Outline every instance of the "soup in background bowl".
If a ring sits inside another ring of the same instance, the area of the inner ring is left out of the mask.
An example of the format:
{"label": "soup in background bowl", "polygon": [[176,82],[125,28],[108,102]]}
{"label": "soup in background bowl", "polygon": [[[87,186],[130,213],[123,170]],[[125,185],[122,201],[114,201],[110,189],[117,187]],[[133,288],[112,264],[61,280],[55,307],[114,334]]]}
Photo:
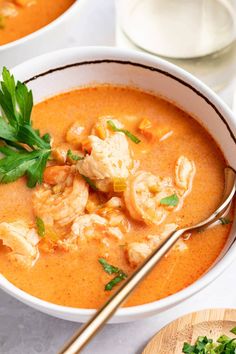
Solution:
{"label": "soup in background bowl", "polygon": [[[211,91],[189,75],[174,66],[145,55],[104,48],[66,50],[41,57],[16,67],[13,71],[16,78],[27,83],[28,87],[32,89],[35,99],[32,117],[33,129],[39,129],[42,136],[49,133],[51,137],[52,153],[43,175],[43,182],[30,190],[26,185],[27,180],[31,185],[35,169],[29,169],[27,176],[12,183],[0,185],[2,199],[0,228],[4,244],[0,250],[1,287],[21,300],[42,311],[68,320],[83,321],[108,298],[111,293],[145,258],[160,241],[176,228],[195,223],[211,214],[221,201],[224,185],[224,168],[229,164],[235,167],[235,126],[229,110]],[[228,220],[223,220],[215,227],[200,233],[185,235],[135,291],[113,318],[117,322],[131,320],[159,312],[182,301],[209,283],[233,260],[235,253],[233,216],[233,209]],[[12,234],[24,236],[24,242],[29,240],[30,252],[9,247],[8,239]]]}
{"label": "soup in background bowl", "polygon": [[68,42],[72,31],[76,31],[76,24],[78,20],[79,12],[79,8],[83,0],[79,1],[75,0],[59,0],[55,1],[41,0],[0,0],[0,68],[6,65],[10,67],[32,57],[54,49],[58,49],[64,46],[68,46]]}

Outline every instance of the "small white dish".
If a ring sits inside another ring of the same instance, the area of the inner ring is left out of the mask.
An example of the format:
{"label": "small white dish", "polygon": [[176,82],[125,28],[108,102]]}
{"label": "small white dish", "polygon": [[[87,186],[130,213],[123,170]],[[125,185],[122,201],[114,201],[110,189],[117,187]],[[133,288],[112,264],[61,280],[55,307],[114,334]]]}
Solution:
{"label": "small white dish", "polygon": [[17,40],[0,46],[0,71],[4,65],[9,68],[31,58],[45,53],[49,51],[56,50],[67,46],[70,36],[71,31],[76,30],[76,25],[80,12],[80,8],[85,0],[76,0],[74,4],[67,9],[61,16],[42,28],[26,36]]}
{"label": "small white dish", "polygon": [[[179,68],[167,62],[147,54],[112,48],[100,47],[90,47],[86,48],[75,48],[63,50],[32,59],[14,68],[13,72],[17,79],[25,81],[33,91],[36,104],[48,97],[85,85],[106,83],[136,87],[164,97],[195,117],[212,135],[223,151],[230,165],[236,168],[236,124],[232,113],[223,101],[212,91],[193,76]],[[235,221],[228,242],[220,256],[211,269],[192,285],[177,293],[164,299],[143,305],[119,309],[110,322],[125,322],[134,320],[159,313],[182,302],[208,285],[226,269],[236,257]],[[5,278],[0,275],[0,287],[16,298],[34,308],[53,316],[72,321],[81,322],[87,321],[95,310],[66,307],[57,305],[41,300],[26,293],[16,287]]]}

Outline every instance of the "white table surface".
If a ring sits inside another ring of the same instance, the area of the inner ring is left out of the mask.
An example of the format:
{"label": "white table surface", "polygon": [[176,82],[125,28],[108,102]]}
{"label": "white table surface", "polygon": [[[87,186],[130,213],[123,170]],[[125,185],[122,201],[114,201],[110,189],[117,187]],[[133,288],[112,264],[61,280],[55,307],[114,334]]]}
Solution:
{"label": "white table surface", "polygon": [[[232,307],[236,308],[236,288],[235,284],[236,262],[234,262],[226,272],[207,288],[198,294],[171,310],[151,318],[131,323],[125,324],[107,325],[82,353],[89,354],[140,354],[142,350],[150,338],[163,326],[174,319],[186,313],[206,308],[228,307]],[[7,295],[0,290],[0,354],[54,354],[61,346],[74,332],[79,326],[78,324],[61,320],[47,316],[28,307]],[[71,44],[76,45],[113,45],[115,28],[114,21],[114,0],[88,0],[81,10],[81,16],[78,22],[78,32],[71,40]],[[222,94],[223,98],[231,105],[232,86],[226,89]]]}

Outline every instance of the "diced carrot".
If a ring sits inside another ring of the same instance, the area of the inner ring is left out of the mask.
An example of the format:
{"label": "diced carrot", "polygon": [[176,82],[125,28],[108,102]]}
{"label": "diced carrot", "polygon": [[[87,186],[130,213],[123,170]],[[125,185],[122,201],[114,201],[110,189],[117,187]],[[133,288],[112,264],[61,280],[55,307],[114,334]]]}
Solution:
{"label": "diced carrot", "polygon": [[140,131],[146,138],[151,139],[154,137],[153,126],[151,121],[146,118],[144,118],[140,123],[138,128],[139,128]]}
{"label": "diced carrot", "polygon": [[152,128],[152,122],[146,118],[145,118],[140,122],[139,126],[139,128],[142,132],[142,130]]}
{"label": "diced carrot", "polygon": [[156,139],[159,140],[160,140],[168,133],[172,131],[166,126],[162,126],[154,125],[151,121],[146,118],[144,118],[140,123],[138,128],[139,128],[140,131],[147,139],[152,141]]}
{"label": "diced carrot", "polygon": [[97,124],[95,127],[95,132],[98,137],[103,140],[105,139],[107,135],[106,132],[106,131],[103,125],[101,124]]}
{"label": "diced carrot", "polygon": [[82,151],[86,154],[91,154],[92,149],[90,141],[87,139],[86,139],[82,141]]}

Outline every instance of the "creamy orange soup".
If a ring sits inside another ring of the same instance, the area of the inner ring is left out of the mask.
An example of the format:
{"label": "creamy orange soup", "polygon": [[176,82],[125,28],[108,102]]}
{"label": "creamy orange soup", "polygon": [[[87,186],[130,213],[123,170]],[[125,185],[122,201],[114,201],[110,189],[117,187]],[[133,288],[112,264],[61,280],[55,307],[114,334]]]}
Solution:
{"label": "creamy orange soup", "polygon": [[57,18],[67,10],[76,0],[5,0],[0,0],[0,45],[2,45],[16,40],[36,31],[41,28],[47,25],[51,22]]}
{"label": "creamy orange soup", "polygon": [[[108,275],[99,262],[101,258],[129,275],[145,258],[158,243],[177,227],[193,224],[207,217],[221,202],[224,184],[224,169],[226,162],[222,153],[212,138],[198,122],[174,105],[160,98],[129,88],[101,86],[80,89],[51,98],[35,106],[33,110],[33,125],[43,133],[49,132],[53,139],[53,150],[52,159],[44,173],[44,183],[33,189],[26,187],[25,178],[6,185],[0,185],[0,220],[9,223],[22,220],[36,230],[35,218],[39,217],[45,227],[45,234],[38,237],[37,246],[39,252],[38,259],[9,257],[9,247],[0,246],[0,272],[19,288],[37,297],[57,304],[83,308],[97,308],[108,298],[117,285],[111,291],[103,289],[117,274]],[[202,232],[185,235],[143,282],[128,300],[125,306],[133,306],[161,299],[177,292],[191,284],[204,274],[217,258],[225,245],[231,225],[220,225]],[[107,121],[112,121],[115,126],[127,130],[141,140],[137,144],[121,132],[114,132]],[[110,151],[101,165],[101,160],[107,147]],[[56,205],[63,208],[72,207],[61,214]],[[82,173],[92,186],[88,187]],[[121,153],[116,166],[114,160]],[[73,188],[76,177],[79,184]],[[78,158],[71,159],[71,153]],[[77,197],[77,205],[73,204]],[[97,190],[92,189],[96,184]]]}

